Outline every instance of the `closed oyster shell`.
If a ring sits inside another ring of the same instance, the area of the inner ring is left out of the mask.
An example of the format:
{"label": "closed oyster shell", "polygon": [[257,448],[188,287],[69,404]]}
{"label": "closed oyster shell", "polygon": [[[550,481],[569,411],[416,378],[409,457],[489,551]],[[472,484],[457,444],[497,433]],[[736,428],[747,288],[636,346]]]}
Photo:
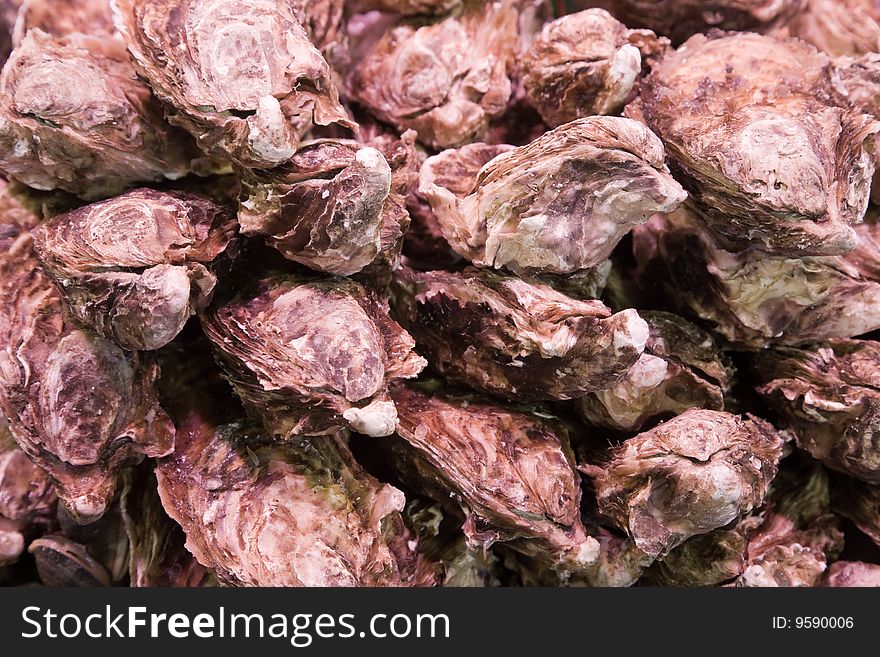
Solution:
{"label": "closed oyster shell", "polygon": [[164,122],[162,108],[147,86],[140,82],[124,48],[118,40],[107,36],[92,37],[77,33],[62,37],[51,36],[35,28],[25,36],[0,76],[0,171],[32,187],[43,190],[62,189],[87,199],[102,198],[116,194],[140,182],[179,178],[189,172],[194,159],[200,157],[190,137]]}
{"label": "closed oyster shell", "polygon": [[[860,56],[840,57],[834,60],[835,89],[843,102],[876,118],[880,118],[880,52],[870,52]],[[876,204],[880,201],[880,167],[876,166],[880,156],[880,134],[874,134],[874,150],[875,170],[872,188],[871,200]],[[869,207],[869,215],[874,214]],[[880,13],[880,4],[877,11]]]}
{"label": "closed oyster shell", "polygon": [[176,451],[156,464],[159,493],[164,509],[186,533],[186,548],[224,584],[236,586],[379,586],[430,585],[436,582],[434,571],[416,550],[417,542],[404,526],[401,513],[406,502],[401,491],[370,476],[355,461],[342,435],[306,437],[281,445],[273,440],[256,424],[239,419],[235,406],[226,402],[228,388],[203,357],[203,350],[198,344],[166,350],[167,378],[163,378],[163,396],[177,427]]}
{"label": "closed oyster shell", "polygon": [[46,473],[31,462],[15,443],[5,421],[0,418],[0,517],[13,521],[29,521],[38,516],[47,516],[54,513],[57,498],[50,479]]}
{"label": "closed oyster shell", "polygon": [[[157,465],[159,491],[166,511],[183,527],[187,535],[187,548],[225,584],[237,586],[399,586],[414,582],[406,569],[411,553],[400,513],[406,503],[402,492],[367,475],[354,461],[343,440],[337,436],[311,437],[283,445],[271,444],[261,429],[241,422],[212,427],[188,422],[179,438],[180,449]],[[396,554],[402,548],[407,558]]]}
{"label": "closed oyster shell", "polygon": [[645,59],[655,56],[668,46],[669,42],[648,30],[630,30],[603,9],[589,9],[562,17],[545,25],[533,41],[521,63],[524,88],[530,102],[549,126],[555,127],[576,119],[597,114],[615,114],[636,94]]}
{"label": "closed oyster shell", "polygon": [[41,581],[48,587],[89,587],[112,586],[112,580],[107,570],[95,557],[90,554],[85,546],[64,536],[54,535],[41,538],[30,544],[29,551],[34,556]]}
{"label": "closed oyster shell", "polygon": [[828,477],[821,465],[806,458],[794,456],[783,461],[780,472],[771,484],[764,506],[723,528],[691,538],[652,566],[648,578],[654,584],[670,586],[713,586],[725,584],[742,587],[763,586],[816,586],[828,563],[838,556],[843,547],[843,539],[838,520],[831,512],[831,501]]}
{"label": "closed oyster shell", "polygon": [[412,351],[414,343],[411,337],[387,315],[387,308],[379,298],[354,281],[341,278],[315,279],[297,276],[273,275],[265,277],[232,299],[215,305],[202,315],[202,325],[224,367],[226,375],[252,415],[262,420],[270,434],[281,440],[303,435],[331,434],[344,427],[372,436],[387,436],[395,431],[397,416],[394,404],[387,396],[387,383],[393,379],[414,377],[424,368],[425,360]]}
{"label": "closed oyster shell", "polygon": [[663,140],[673,169],[690,193],[699,216],[729,250],[751,245],[774,254],[795,256],[844,254],[858,242],[852,225],[861,221],[867,208],[874,167],[873,143],[880,126],[872,117],[839,101],[834,90],[833,70],[829,58],[802,41],[750,34],[695,35],[676,51],[666,54],[645,80],[640,94],[640,112],[649,127]]}
{"label": "closed oyster shell", "polygon": [[328,65],[309,39],[292,2],[223,0],[113,0],[116,23],[139,70],[157,95],[170,106],[169,121],[191,132],[204,152],[229,159],[245,167],[274,167],[287,161],[295,153],[301,134],[312,125],[338,124],[349,127],[355,126],[341,107]]}
{"label": "closed oyster shell", "polygon": [[733,31],[766,32],[784,24],[804,8],[810,0],[605,0],[601,2],[590,0],[589,5],[605,4],[617,18],[632,27],[649,28],[660,34],[670,36],[677,45],[694,34],[719,28]]}
{"label": "closed oyster shell", "polygon": [[549,418],[481,401],[473,396],[452,396],[436,394],[395,383],[390,391],[399,413],[398,439],[382,442],[399,471],[413,486],[438,500],[459,507],[466,517],[463,529],[471,546],[486,548],[501,541],[561,573],[579,573],[592,566],[599,557],[599,544],[587,534],[580,518],[580,485],[566,431],[562,424]]}
{"label": "closed oyster shell", "polygon": [[501,115],[507,108],[512,89],[510,76],[513,72],[515,55],[518,49],[520,12],[517,0],[501,0],[497,2],[467,2],[447,16],[425,24],[402,20],[390,25],[375,43],[360,46],[353,44],[352,66],[347,78],[347,95],[366,108],[379,119],[401,130],[415,129],[421,142],[436,148],[447,148],[486,138],[490,119]]}
{"label": "closed oyster shell", "polygon": [[599,457],[598,462],[580,466],[591,477],[596,491],[599,511],[630,535],[640,549],[650,556],[663,556],[689,538],[720,528],[761,505],[770,482],[775,475],[784,442],[784,437],[764,421],[751,416],[738,416],[718,411],[691,409],[683,414],[625,441]]}
{"label": "closed oyster shell", "polygon": [[114,36],[115,29],[109,0],[23,0],[16,19],[14,37],[16,47],[31,29],[39,29],[54,36],[66,36],[77,32],[94,36]]}
{"label": "closed oyster shell", "polygon": [[510,269],[516,272],[570,274],[601,265],[625,234],[656,212],[671,212],[685,200],[686,194],[666,170],[662,143],[640,123],[619,117],[588,117],[560,126],[527,145],[514,149],[476,144],[428,158],[421,169],[419,192],[429,203],[451,248],[478,266]]}
{"label": "closed oyster shell", "polygon": [[724,396],[730,388],[732,370],[721,354],[719,347],[712,335],[677,315],[659,311],[640,311],[640,316],[647,322],[649,332],[644,351],[636,362],[618,382],[604,390],[593,392],[577,400],[576,409],[589,424],[624,431],[638,431],[646,424],[665,417],[679,414],[690,408],[702,408],[710,410],[724,410]]}
{"label": "closed oyster shell", "polygon": [[111,199],[86,206],[52,218],[34,230],[35,248],[45,270],[64,292],[73,316],[128,350],[152,350],[163,346],[178,334],[190,316],[209,305],[217,279],[209,267],[227,249],[237,230],[232,208],[219,206],[204,196],[186,193],[137,189]]}
{"label": "closed oyster shell", "polygon": [[757,390],[781,421],[795,433],[799,446],[828,467],[874,484],[880,484],[880,448],[876,436],[880,429],[880,343],[864,340],[832,340],[802,348],[772,349],[754,358],[754,366],[760,385]]}
{"label": "closed oyster shell", "polygon": [[794,36],[833,56],[856,55],[872,52],[880,52],[880,4],[875,0],[805,0],[805,7],[776,31],[779,33]]}
{"label": "closed oyster shell", "polygon": [[57,498],[48,475],[29,461],[25,454],[17,447],[4,420],[0,417],[0,568],[16,563],[26,548],[28,542],[53,524]]}
{"label": "closed oyster shell", "polygon": [[831,500],[827,473],[819,464],[806,458],[794,456],[786,460],[768,495],[766,508],[758,516],[762,521],[750,536],[743,571],[732,585],[740,587],[817,587],[828,564],[838,557],[843,548],[844,539],[838,518],[831,513]]}
{"label": "closed oyster shell", "polygon": [[747,561],[742,573],[731,585],[735,587],[813,587],[818,586],[830,560],[839,553],[843,543],[843,535],[838,529],[823,530],[821,526],[812,530],[800,531],[786,518],[774,514],[763,524],[757,535],[750,540],[746,553]]}
{"label": "closed oyster shell", "polygon": [[830,566],[823,579],[823,586],[828,587],[880,587],[880,564],[867,563],[854,561],[838,561]]}
{"label": "closed oyster shell", "polygon": [[460,273],[437,271],[422,273],[403,268],[397,272],[393,287],[396,315],[411,334],[435,370],[450,380],[466,384],[480,391],[522,401],[576,398],[592,391],[609,387],[619,380],[639,358],[647,338],[647,326],[634,309],[613,314],[599,301],[576,301],[547,286],[484,270],[468,269]]}
{"label": "closed oyster shell", "polygon": [[345,6],[345,0],[292,0],[295,12],[300,22],[304,28],[313,44],[321,51],[337,39],[337,35],[342,23]]}
{"label": "closed oyster shell", "polygon": [[29,459],[48,473],[63,504],[77,521],[88,523],[102,516],[114,496],[119,469],[146,456],[162,456],[173,449],[173,426],[158,404],[154,384],[159,372],[156,365],[150,357],[129,352],[77,325],[68,314],[61,294],[39,266],[28,230],[36,219],[13,200],[5,187],[0,194],[1,237],[0,247],[0,409],[9,420],[10,432]]}
{"label": "closed oyster shell", "polygon": [[754,248],[726,251],[688,209],[684,208],[666,217],[658,215],[633,230],[633,250],[637,263],[636,280],[643,290],[650,290],[655,301],[701,320],[732,343],[751,348],[760,348],[773,344],[794,345],[838,337],[855,337],[880,327],[880,224],[873,221],[855,226],[859,246],[844,256],[806,257],[775,256]]}
{"label": "closed oyster shell", "polygon": [[316,270],[338,275],[350,275],[359,272],[376,259],[383,247],[382,232],[385,221],[397,221],[388,211],[392,182],[392,170],[382,154],[374,148],[359,146],[355,141],[322,140],[303,144],[289,162],[270,170],[242,171],[243,198],[238,215],[243,235],[266,235],[267,242],[287,258]]}

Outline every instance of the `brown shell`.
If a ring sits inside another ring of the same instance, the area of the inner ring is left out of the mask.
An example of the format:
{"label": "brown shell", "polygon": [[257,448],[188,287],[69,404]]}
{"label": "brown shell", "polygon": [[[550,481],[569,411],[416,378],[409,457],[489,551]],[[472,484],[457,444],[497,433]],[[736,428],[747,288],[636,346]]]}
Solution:
{"label": "brown shell", "polygon": [[51,35],[61,37],[77,33],[87,34],[93,36],[112,36],[115,32],[110,4],[110,0],[23,0],[16,19],[14,41],[16,47],[31,29],[39,29]]}
{"label": "brown shell", "polygon": [[191,139],[165,122],[161,105],[151,94],[149,88],[138,80],[128,55],[118,40],[107,36],[92,37],[77,33],[57,38],[35,28],[25,36],[0,76],[0,171],[33,187],[44,190],[61,189],[88,199],[102,198],[116,194],[140,182],[179,178],[190,170],[193,159],[200,157]]}
{"label": "brown shell", "polygon": [[580,468],[593,479],[599,509],[606,517],[631,536],[641,550],[651,556],[662,556],[691,537],[720,528],[760,505],[781,459],[784,438],[765,421],[749,416],[739,416],[717,411],[690,409],[684,413],[607,451],[598,464],[584,465]]}
{"label": "brown shell", "polygon": [[243,235],[266,235],[267,242],[289,259],[319,271],[343,276],[358,273],[375,260],[383,248],[382,234],[384,225],[389,221],[396,223],[391,206],[392,170],[383,155],[375,148],[359,146],[355,141],[322,140],[303,144],[290,161],[274,169],[242,171],[243,199],[238,213]]}
{"label": "brown shell", "polygon": [[714,33],[708,37],[696,35],[678,49],[665,55],[645,80],[640,95],[640,112],[649,127],[664,141],[671,167],[691,194],[698,214],[729,250],[751,245],[774,254],[797,256],[846,254],[857,242],[853,225],[861,221],[867,208],[873,170],[873,141],[880,125],[871,117],[837,99],[829,58],[802,41],[757,35]]}
{"label": "brown shell", "polygon": [[880,4],[875,0],[801,0],[805,5],[804,9],[776,29],[776,33],[791,35],[812,44],[817,48],[833,56],[852,55],[880,52]]}
{"label": "brown shell", "polygon": [[503,113],[511,96],[512,86],[510,78],[519,41],[518,24],[520,13],[517,0],[502,0],[498,2],[467,2],[450,15],[422,25],[403,20],[393,23],[376,39],[372,35],[378,27],[367,32],[374,41],[362,46],[353,43],[352,66],[346,84],[347,96],[365,107],[378,118],[402,130],[415,129],[423,143],[438,148],[456,146],[486,137],[490,119]]}
{"label": "brown shell", "polygon": [[723,528],[691,538],[652,566],[647,578],[654,584],[670,586],[713,586],[725,584],[740,587],[772,587],[817,586],[828,563],[838,557],[843,547],[843,537],[838,519],[831,513],[831,501],[828,477],[821,465],[806,458],[792,457],[783,461],[780,472],[772,483],[764,505],[750,514]]}
{"label": "brown shell", "polygon": [[694,34],[715,29],[752,32],[767,32],[784,25],[815,0],[596,0],[577,4],[597,5],[607,5],[617,18],[631,27],[648,28],[673,39],[677,45]]}
{"label": "brown shell", "polygon": [[100,334],[130,350],[154,350],[166,344],[178,334],[190,316],[209,305],[217,279],[209,267],[227,249],[237,230],[232,208],[219,206],[204,196],[186,193],[137,189],[111,199],[86,206],[52,218],[34,230],[35,248],[44,268],[63,292],[73,315]]}
{"label": "brown shell", "polygon": [[338,93],[327,64],[300,23],[294,3],[269,0],[115,0],[116,27],[121,33],[140,73],[149,83],[156,95],[173,108],[168,120],[192,133],[203,151],[248,167],[272,167],[286,162],[295,153],[301,134],[314,123],[318,125],[338,124],[355,127],[339,103]]}
{"label": "brown shell", "polygon": [[610,387],[622,378],[643,352],[648,327],[633,309],[613,314],[599,301],[577,301],[548,286],[484,270],[468,269],[460,273],[437,271],[421,273],[403,268],[397,272],[393,289],[396,315],[416,340],[418,348],[438,373],[480,391],[522,401],[576,398],[593,391]]}
{"label": "brown shell", "polygon": [[829,467],[874,484],[880,484],[880,446],[876,437],[880,425],[880,343],[864,340],[834,340],[803,348],[775,349],[753,359],[759,385],[758,392],[781,421],[795,433],[799,446]]}
{"label": "brown shell", "polygon": [[823,586],[830,587],[880,587],[880,564],[849,561],[838,561],[830,566],[823,579]]}
{"label": "brown shell", "polygon": [[473,144],[428,158],[421,168],[419,194],[428,201],[449,244],[460,254],[477,266],[509,269],[516,272],[568,274],[595,267],[606,259],[623,236],[654,213],[674,211],[687,196],[665,167],[663,146],[654,134],[635,121],[616,117],[589,117],[564,124],[525,146],[517,148]]}
{"label": "brown shell", "polygon": [[772,255],[754,248],[726,251],[687,207],[669,215],[655,217],[633,230],[633,251],[638,264],[635,281],[644,290],[649,290],[655,301],[708,324],[712,330],[732,343],[750,348],[759,348],[774,344],[796,345],[830,338],[858,336],[880,327],[880,223],[873,222],[856,225],[854,232],[860,242],[855,249],[843,256],[799,257]]}
{"label": "brown shell", "polygon": [[724,396],[730,388],[732,371],[713,336],[675,314],[658,311],[641,311],[640,316],[647,322],[649,332],[644,351],[636,362],[618,382],[604,390],[594,392],[578,399],[576,409],[588,423],[617,430],[638,431],[645,425],[666,417],[679,414],[690,408],[702,408],[712,410],[724,410]]}
{"label": "brown shell", "polygon": [[669,46],[669,42],[648,30],[630,30],[603,9],[590,9],[564,16],[545,25],[533,41],[521,63],[524,87],[530,102],[549,126],[554,127],[582,117],[618,113],[636,93],[646,59],[653,58]]}
{"label": "brown shell", "polygon": [[6,188],[0,196],[3,220],[0,259],[0,408],[8,419],[10,431],[26,455],[51,476],[59,498],[80,522],[89,522],[101,517],[114,496],[119,469],[146,456],[162,456],[173,449],[173,426],[159,407],[154,385],[159,369],[150,357],[122,350],[113,343],[74,323],[67,311],[60,292],[42,270],[32,248],[32,239],[27,230],[35,221],[9,197]]}
{"label": "brown shell", "polygon": [[378,586],[429,585],[436,581],[432,567],[416,551],[417,542],[403,525],[404,493],[369,476],[354,459],[343,435],[306,437],[284,444],[276,443],[260,426],[239,419],[234,405],[228,403],[226,385],[204,357],[204,349],[199,343],[171,346],[164,355],[168,364],[162,389],[177,428],[175,453],[159,461],[156,470],[159,494],[165,511],[182,527],[186,535],[186,549],[224,584],[239,586]]}
{"label": "brown shell", "polygon": [[202,315],[202,325],[224,367],[226,375],[252,415],[262,420],[270,434],[281,440],[303,435],[331,434],[345,427],[373,436],[386,436],[394,432],[397,416],[394,404],[387,396],[387,383],[394,379],[416,377],[426,362],[413,351],[414,340],[390,317],[382,300],[359,284],[349,279],[273,275],[266,277],[231,300],[211,308]]}
{"label": "brown shell", "polygon": [[580,486],[565,428],[557,421],[465,396],[458,397],[435,394],[396,383],[390,392],[399,412],[398,439],[384,442],[399,472],[414,486],[441,501],[451,502],[466,515],[463,529],[471,545],[487,548],[496,542],[509,542],[511,547],[535,558],[545,565],[567,574],[582,572],[592,566],[599,557],[599,546],[595,539],[587,535],[580,518]]}

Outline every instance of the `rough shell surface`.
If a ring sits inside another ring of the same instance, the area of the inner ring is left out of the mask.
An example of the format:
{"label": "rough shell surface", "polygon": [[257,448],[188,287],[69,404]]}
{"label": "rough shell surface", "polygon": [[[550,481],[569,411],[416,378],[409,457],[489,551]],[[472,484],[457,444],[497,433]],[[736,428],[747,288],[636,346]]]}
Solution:
{"label": "rough shell surface", "polygon": [[698,409],[690,409],[681,415],[623,442],[620,446],[609,449],[601,464],[581,465],[582,469],[592,478],[600,511],[631,536],[641,550],[651,556],[662,556],[689,538],[722,527],[761,504],[782,453],[784,438],[765,421],[749,416],[742,417],[723,412]]}
{"label": "rough shell surface", "polygon": [[639,109],[648,126],[663,140],[673,169],[690,193],[698,213],[728,249],[751,245],[779,255],[840,255],[852,249],[857,242],[853,225],[861,221],[867,208],[874,167],[874,137],[880,126],[872,117],[838,100],[829,58],[801,41],[750,34],[714,33],[708,37],[697,35],[663,57],[642,85]]}
{"label": "rough shell surface", "polygon": [[237,0],[113,0],[116,24],[139,70],[158,97],[170,106],[169,121],[191,132],[204,152],[230,159],[246,167],[272,167],[288,161],[295,153],[301,134],[313,124],[355,126],[339,103],[338,95],[328,64],[313,45],[295,13],[294,3],[263,0],[244,2]]}
{"label": "rough shell surface", "polygon": [[570,274],[602,264],[625,234],[656,212],[672,212],[687,196],[665,167],[663,146],[656,136],[636,121],[615,117],[590,117],[564,124],[527,145],[511,150],[474,144],[428,158],[421,169],[419,193],[429,202],[443,233],[453,249],[477,266],[509,269],[518,272]]}
{"label": "rough shell surface", "polygon": [[179,333],[190,316],[210,302],[217,279],[211,268],[212,262],[226,250],[237,231],[233,210],[200,195],[176,192],[161,192],[143,188],[54,217],[34,230],[35,248],[44,268],[64,293],[70,310],[77,319],[126,349],[153,350],[165,345]]}
{"label": "rough shell surface", "polygon": [[165,123],[161,104],[151,95],[150,88],[137,79],[134,68],[122,44],[116,39],[106,36],[93,37],[78,33],[56,38],[36,28],[25,36],[0,75],[0,171],[39,190],[61,189],[87,199],[102,198],[116,194],[140,182],[179,178],[189,172],[194,159],[200,157],[189,136]]}
{"label": "rough shell surface", "polygon": [[387,383],[396,378],[413,378],[425,367],[425,361],[413,351],[414,341],[398,324],[389,318],[385,304],[353,280],[338,278],[315,279],[291,276],[272,276],[258,281],[254,288],[204,312],[201,322],[219,357],[229,379],[251,413],[262,420],[270,434],[281,439],[302,435],[331,434],[344,427],[372,436],[387,436],[394,432],[397,420],[395,405],[387,396]]}

